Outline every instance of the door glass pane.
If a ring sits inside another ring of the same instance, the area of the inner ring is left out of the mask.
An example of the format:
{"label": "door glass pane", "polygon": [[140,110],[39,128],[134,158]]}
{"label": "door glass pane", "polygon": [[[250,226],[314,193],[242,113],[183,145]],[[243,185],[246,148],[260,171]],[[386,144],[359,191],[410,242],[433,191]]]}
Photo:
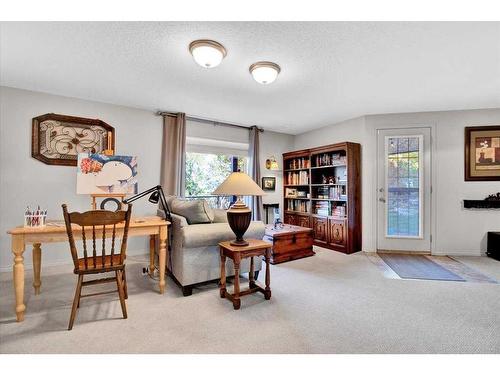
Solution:
{"label": "door glass pane", "polygon": [[420,137],[416,136],[410,136],[406,137],[388,137],[386,161],[387,168],[386,172],[387,188],[387,217],[386,236],[417,237],[420,235],[420,218],[421,214],[420,205],[420,170],[421,146]]}

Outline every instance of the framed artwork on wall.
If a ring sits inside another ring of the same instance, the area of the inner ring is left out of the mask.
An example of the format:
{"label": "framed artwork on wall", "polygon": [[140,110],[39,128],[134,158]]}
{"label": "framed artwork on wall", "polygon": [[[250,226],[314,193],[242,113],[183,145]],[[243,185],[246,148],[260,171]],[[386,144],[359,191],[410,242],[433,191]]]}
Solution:
{"label": "framed artwork on wall", "polygon": [[464,150],[465,160],[465,181],[500,181],[500,125],[488,126],[465,127],[465,146]]}
{"label": "framed artwork on wall", "polygon": [[276,177],[262,177],[262,189],[266,191],[275,191],[276,185]]}
{"label": "framed artwork on wall", "polygon": [[53,165],[77,166],[78,153],[100,153],[105,150],[114,152],[115,148],[115,132],[114,128],[103,121],[98,119],[92,119],[50,113],[33,118],[32,123],[32,157],[46,164]]}

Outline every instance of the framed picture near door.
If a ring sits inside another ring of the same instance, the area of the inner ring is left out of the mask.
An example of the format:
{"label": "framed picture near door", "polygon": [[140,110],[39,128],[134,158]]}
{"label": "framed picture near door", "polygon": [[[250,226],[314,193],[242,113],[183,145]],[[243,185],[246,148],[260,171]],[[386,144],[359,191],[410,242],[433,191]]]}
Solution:
{"label": "framed picture near door", "polygon": [[465,181],[500,181],[500,125],[488,126],[465,127],[465,147],[464,151],[465,159]]}
{"label": "framed picture near door", "polygon": [[274,177],[262,177],[262,189],[266,191],[275,191],[276,183],[276,178]]}

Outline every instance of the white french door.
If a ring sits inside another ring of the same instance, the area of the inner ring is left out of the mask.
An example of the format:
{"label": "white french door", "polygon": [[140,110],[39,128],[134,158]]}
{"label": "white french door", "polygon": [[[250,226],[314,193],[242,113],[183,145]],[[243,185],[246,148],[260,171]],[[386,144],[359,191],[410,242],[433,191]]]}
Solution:
{"label": "white french door", "polygon": [[431,252],[431,165],[430,128],[424,127],[422,128],[387,129],[378,130],[377,187],[377,249],[381,250]]}

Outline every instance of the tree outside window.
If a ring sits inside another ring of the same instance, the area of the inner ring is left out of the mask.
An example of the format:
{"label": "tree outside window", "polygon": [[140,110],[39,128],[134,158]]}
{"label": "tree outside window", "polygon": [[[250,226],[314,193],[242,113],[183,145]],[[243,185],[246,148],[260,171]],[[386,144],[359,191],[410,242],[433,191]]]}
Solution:
{"label": "tree outside window", "polygon": [[189,152],[186,155],[186,170],[185,193],[185,197],[198,196],[208,196],[228,177],[231,172],[239,170],[246,172],[247,168],[247,158],[222,154],[209,154]]}

